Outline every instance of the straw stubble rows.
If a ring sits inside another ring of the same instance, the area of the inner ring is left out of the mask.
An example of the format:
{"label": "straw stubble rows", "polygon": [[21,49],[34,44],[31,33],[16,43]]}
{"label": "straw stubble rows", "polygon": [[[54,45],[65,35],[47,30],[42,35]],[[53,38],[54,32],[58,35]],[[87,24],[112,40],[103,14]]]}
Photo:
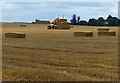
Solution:
{"label": "straw stubble rows", "polygon": [[[117,56],[117,36],[111,37],[101,37],[97,36],[97,28],[99,27],[93,27],[75,26],[72,29],[68,30],[47,30],[47,28],[43,25],[26,25],[30,27],[20,28],[21,27],[16,28],[15,29],[13,24],[13,28],[9,28],[7,24],[3,28],[3,51],[3,80],[6,81],[21,81],[19,80],[28,81],[79,81],[89,81],[93,80],[94,81],[98,81],[103,80],[101,81],[110,80],[117,80],[117,61],[118,63]],[[4,37],[4,33],[9,32],[18,32],[18,31],[26,34],[26,38],[22,39],[16,39],[6,38]],[[74,37],[74,32],[77,31],[83,31],[85,30],[89,30],[93,31],[95,36],[91,37]],[[117,27],[109,27],[112,29],[117,31]]]}

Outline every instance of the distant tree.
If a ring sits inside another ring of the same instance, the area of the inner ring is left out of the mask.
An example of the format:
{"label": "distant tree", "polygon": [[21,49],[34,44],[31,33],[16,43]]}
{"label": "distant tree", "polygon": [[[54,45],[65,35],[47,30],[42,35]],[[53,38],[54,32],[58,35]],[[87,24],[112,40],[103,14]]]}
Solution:
{"label": "distant tree", "polygon": [[82,20],[82,22],[81,20],[79,24],[82,25],[88,25],[87,21]]}
{"label": "distant tree", "polygon": [[90,18],[88,22],[83,20],[81,22],[80,20],[80,16],[77,17],[77,21],[76,18],[76,14],[73,14],[71,21],[70,19],[71,23],[71,24],[76,25],[82,25],[95,26],[118,26],[119,25],[120,27],[120,19],[116,18],[118,17],[113,17],[110,15],[108,16],[106,20],[102,17],[99,17],[98,20],[93,18],[91,20]]}
{"label": "distant tree", "polygon": [[118,26],[120,26],[120,19],[118,19]]}
{"label": "distant tree", "polygon": [[114,17],[110,18],[107,20],[109,24],[109,26],[118,26],[118,18]]}
{"label": "distant tree", "polygon": [[109,26],[108,20],[107,22],[105,19],[105,26]]}
{"label": "distant tree", "polygon": [[119,19],[117,17],[113,17],[114,21],[114,25],[112,26],[118,26],[119,24]]}
{"label": "distant tree", "polygon": [[91,23],[93,19],[89,19],[88,24],[90,27],[90,23]]}
{"label": "distant tree", "polygon": [[77,23],[79,26],[80,20],[80,16],[78,16],[77,19]]}
{"label": "distant tree", "polygon": [[71,24],[76,25],[76,14],[73,14],[71,21],[70,19],[71,23]]}
{"label": "distant tree", "polygon": [[113,18],[111,17],[113,16],[109,15],[106,20],[108,21],[108,19]]}
{"label": "distant tree", "polygon": [[32,24],[35,24],[35,22],[32,22]]}
{"label": "distant tree", "polygon": [[97,26],[97,20],[93,18],[91,19],[89,19],[88,24],[90,26]]}
{"label": "distant tree", "polygon": [[104,26],[105,25],[105,21],[103,17],[99,17],[97,23],[98,26]]}

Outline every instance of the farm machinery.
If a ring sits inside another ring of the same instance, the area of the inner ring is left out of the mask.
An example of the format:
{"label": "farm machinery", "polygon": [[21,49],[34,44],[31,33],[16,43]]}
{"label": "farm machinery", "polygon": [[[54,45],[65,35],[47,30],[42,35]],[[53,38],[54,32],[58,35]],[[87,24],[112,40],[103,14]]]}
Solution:
{"label": "farm machinery", "polygon": [[49,29],[70,29],[70,22],[67,22],[67,19],[60,19],[59,17],[57,18],[53,21],[46,27]]}

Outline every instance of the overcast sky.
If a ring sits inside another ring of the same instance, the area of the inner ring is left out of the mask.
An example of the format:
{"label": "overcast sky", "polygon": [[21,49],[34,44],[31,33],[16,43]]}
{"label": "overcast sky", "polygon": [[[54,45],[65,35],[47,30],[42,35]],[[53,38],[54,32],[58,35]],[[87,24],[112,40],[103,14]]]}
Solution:
{"label": "overcast sky", "polygon": [[118,17],[118,2],[2,2],[2,20],[0,20],[0,21],[5,22],[32,22],[36,19],[45,20],[49,20],[51,21],[55,19],[58,15],[62,18],[63,14],[68,20],[68,21],[70,20],[73,14],[77,14],[75,15],[80,16],[81,20],[87,20],[88,22],[88,19],[93,18],[97,18],[103,16],[101,17],[107,18],[107,17],[109,14],[113,16]]}

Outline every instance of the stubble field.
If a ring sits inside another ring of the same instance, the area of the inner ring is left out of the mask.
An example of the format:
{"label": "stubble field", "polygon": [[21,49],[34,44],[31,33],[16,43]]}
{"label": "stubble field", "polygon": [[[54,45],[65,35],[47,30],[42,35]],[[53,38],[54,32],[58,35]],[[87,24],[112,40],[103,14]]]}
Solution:
{"label": "stubble field", "polygon": [[[3,81],[113,81],[118,79],[118,73],[117,69],[118,61],[118,27],[109,27],[111,31],[112,30],[113,30],[117,32],[117,36],[107,36],[101,37],[97,35],[97,31],[98,27],[84,26],[75,26],[69,30],[49,30],[47,29],[47,25],[43,24],[27,24],[26,23],[27,27],[21,27],[20,28],[19,23],[1,23],[3,24],[2,33],[2,55],[3,71],[2,69],[3,77]],[[5,38],[4,34],[7,32],[21,32],[26,34],[26,38]],[[95,36],[91,37],[74,37],[74,32],[77,31],[93,31]]]}

